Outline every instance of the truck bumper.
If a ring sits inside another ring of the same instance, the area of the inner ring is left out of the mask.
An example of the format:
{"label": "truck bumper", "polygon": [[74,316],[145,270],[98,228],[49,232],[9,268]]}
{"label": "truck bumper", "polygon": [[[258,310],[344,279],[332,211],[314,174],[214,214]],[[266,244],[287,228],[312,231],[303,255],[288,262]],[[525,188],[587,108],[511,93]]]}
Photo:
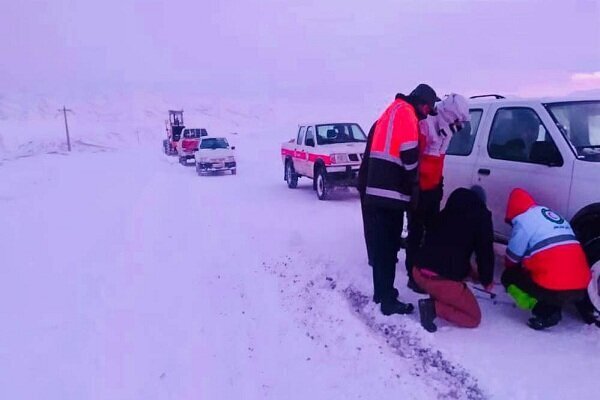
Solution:
{"label": "truck bumper", "polygon": [[358,177],[359,165],[348,165],[344,166],[329,166],[326,168],[327,172],[327,182],[328,186],[355,187],[357,186]]}
{"label": "truck bumper", "polygon": [[236,162],[227,162],[223,163],[197,163],[196,168],[199,172],[208,173],[214,172],[229,171],[233,170],[237,168]]}

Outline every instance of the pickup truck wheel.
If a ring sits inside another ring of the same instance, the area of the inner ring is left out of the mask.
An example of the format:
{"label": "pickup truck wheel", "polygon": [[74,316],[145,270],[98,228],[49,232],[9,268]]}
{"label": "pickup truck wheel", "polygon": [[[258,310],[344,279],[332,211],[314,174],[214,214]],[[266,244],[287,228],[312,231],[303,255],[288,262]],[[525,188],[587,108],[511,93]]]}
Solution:
{"label": "pickup truck wheel", "polygon": [[298,176],[295,172],[291,161],[287,161],[285,165],[285,179],[287,183],[288,187],[292,189],[297,187],[298,181]]}
{"label": "pickup truck wheel", "polygon": [[236,169],[232,169],[231,171],[231,175],[236,175]]}
{"label": "pickup truck wheel", "polygon": [[317,195],[319,200],[325,200],[328,198],[330,189],[327,187],[326,180],[326,174],[323,168],[319,168],[321,169],[318,169],[316,177],[315,176],[316,182],[316,187]]}
{"label": "pickup truck wheel", "polygon": [[[598,236],[584,244],[584,249],[590,268],[600,268],[600,236]],[[596,325],[600,328],[600,320],[592,316],[595,310],[600,311],[600,308],[594,306],[595,302],[591,304],[589,295],[587,296],[585,301],[576,303],[577,308],[581,316],[586,323],[590,323],[590,321],[595,321]]]}
{"label": "pickup truck wheel", "polygon": [[587,257],[590,266],[594,265],[596,262],[600,261],[600,236],[599,236],[587,242],[584,247],[584,251]]}

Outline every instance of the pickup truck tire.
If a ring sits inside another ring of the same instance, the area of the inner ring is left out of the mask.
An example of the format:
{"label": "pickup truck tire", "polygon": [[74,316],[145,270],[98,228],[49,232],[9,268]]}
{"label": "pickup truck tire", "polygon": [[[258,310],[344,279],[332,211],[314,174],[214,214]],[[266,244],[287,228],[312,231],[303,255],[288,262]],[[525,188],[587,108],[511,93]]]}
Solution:
{"label": "pickup truck tire", "polygon": [[236,169],[232,169],[231,171],[231,175],[236,175]]}
{"label": "pickup truck tire", "polygon": [[168,140],[166,140],[165,147],[165,154],[171,156],[176,155],[177,153],[175,149],[173,148]]}
{"label": "pickup truck tire", "polygon": [[329,196],[330,190],[327,184],[326,171],[322,168],[318,168],[315,178],[316,188],[317,195],[319,200],[326,200]]}
{"label": "pickup truck tire", "polygon": [[162,145],[163,143],[163,148],[164,154],[169,155],[168,142],[167,140],[163,140]]}
{"label": "pickup truck tire", "polygon": [[581,243],[589,262],[590,266],[600,260],[600,209],[596,203],[596,205],[585,207],[582,214],[577,214],[571,223],[578,239]]}
{"label": "pickup truck tire", "polygon": [[600,236],[599,236],[587,242],[584,247],[584,251],[587,257],[590,266],[594,265],[596,262],[600,261]]}
{"label": "pickup truck tire", "polygon": [[289,160],[287,160],[285,164],[285,181],[287,182],[288,188],[293,189],[297,187],[298,183],[298,176],[295,171],[293,165],[293,163]]}

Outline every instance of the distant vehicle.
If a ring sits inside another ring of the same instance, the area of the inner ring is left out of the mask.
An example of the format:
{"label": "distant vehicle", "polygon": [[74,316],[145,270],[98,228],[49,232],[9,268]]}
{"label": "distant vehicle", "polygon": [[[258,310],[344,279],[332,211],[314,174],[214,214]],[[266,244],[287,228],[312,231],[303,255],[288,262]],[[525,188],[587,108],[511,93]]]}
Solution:
{"label": "distant vehicle", "polygon": [[169,110],[169,119],[165,121],[167,138],[163,142],[163,149],[165,154],[173,156],[177,155],[177,144],[180,140],[182,132],[184,128],[183,114],[183,110]]}
{"label": "distant vehicle", "polygon": [[321,201],[327,199],[332,189],[336,187],[355,187],[357,183],[358,172],[365,149],[367,139],[361,127],[356,123],[319,123],[315,124],[304,124],[299,126],[297,137],[283,144],[281,148],[281,155],[284,167],[284,178],[289,188],[296,188],[300,177],[306,177],[313,180],[313,188]]}
{"label": "distant vehicle", "polygon": [[195,164],[194,158],[194,154],[198,149],[201,138],[208,136],[206,129],[200,128],[184,128],[182,132],[181,139],[177,142],[176,146],[177,154],[179,157],[179,162],[183,165],[188,165],[188,162],[192,161],[192,165]]}
{"label": "distant vehicle", "polygon": [[237,169],[236,160],[234,154],[235,147],[230,146],[226,138],[222,137],[201,137],[198,149],[194,154],[195,166],[198,175],[219,172],[224,172],[229,171],[232,175],[236,175]]}
{"label": "distant vehicle", "polygon": [[513,188],[519,187],[528,191],[540,205],[547,206],[569,220],[592,265],[600,261],[600,187],[597,182],[600,177],[600,99],[506,99],[495,94],[472,100],[470,106],[471,123],[454,135],[447,151],[444,179],[445,193],[450,194],[455,188],[477,186],[485,193],[488,206],[492,213],[496,239],[505,243],[510,235],[511,228],[504,220],[508,196]]}

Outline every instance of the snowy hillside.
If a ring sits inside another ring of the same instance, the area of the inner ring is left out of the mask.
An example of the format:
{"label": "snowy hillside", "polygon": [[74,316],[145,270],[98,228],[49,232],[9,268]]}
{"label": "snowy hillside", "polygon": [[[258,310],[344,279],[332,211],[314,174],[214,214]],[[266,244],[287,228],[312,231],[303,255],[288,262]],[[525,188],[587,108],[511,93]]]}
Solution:
{"label": "snowy hillside", "polygon": [[168,109],[185,109],[186,124],[191,127],[204,127],[214,134],[236,134],[242,126],[248,129],[259,130],[262,122],[270,113],[270,109],[261,109],[251,105],[231,105],[226,102],[217,103],[194,96],[182,97],[150,93],[114,93],[95,94],[85,97],[75,96],[59,99],[44,96],[12,97],[6,96],[0,97],[0,153],[5,158],[17,157],[67,149],[63,114],[57,110],[64,104],[74,112],[67,114],[74,151],[86,151],[100,146],[110,148],[122,148],[161,140],[164,135],[166,114]]}
{"label": "snowy hillside", "polygon": [[335,119],[361,122],[365,131],[379,108],[371,106],[365,107],[360,101],[347,104],[322,106],[317,103],[289,103],[284,101],[229,99],[215,99],[187,92],[183,94],[170,91],[138,91],[113,91],[72,94],[62,96],[34,95],[0,95],[0,160],[66,150],[66,141],[63,114],[57,110],[65,105],[74,112],[68,114],[69,128],[74,151],[96,151],[100,149],[128,148],[142,144],[157,143],[165,136],[165,121],[168,109],[183,109],[186,126],[206,128],[211,135],[258,134],[269,137],[278,142],[294,136],[299,122]]}

